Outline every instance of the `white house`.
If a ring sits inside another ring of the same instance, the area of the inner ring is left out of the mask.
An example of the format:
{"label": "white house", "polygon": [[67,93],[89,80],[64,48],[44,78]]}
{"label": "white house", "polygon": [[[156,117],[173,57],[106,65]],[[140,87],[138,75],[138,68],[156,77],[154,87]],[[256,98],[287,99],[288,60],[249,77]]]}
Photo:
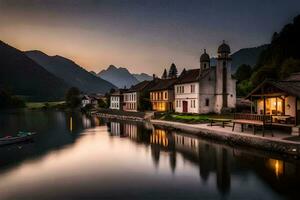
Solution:
{"label": "white house", "polygon": [[143,81],[131,87],[130,89],[123,93],[124,103],[123,110],[126,111],[136,112],[140,110],[140,104],[141,104],[140,100],[140,96],[144,93],[149,93],[148,89],[153,85],[154,81]]}
{"label": "white house", "polygon": [[115,92],[110,95],[110,109],[118,110],[122,110],[123,108],[123,92],[126,90],[119,90]]}
{"label": "white house", "polygon": [[218,51],[217,66],[210,66],[210,56],[204,51],[200,58],[200,68],[188,70],[180,75],[178,82],[175,85],[175,112],[184,113],[199,113],[203,114],[208,113],[219,113],[223,110],[235,108],[236,102],[236,80],[232,77],[231,68],[230,46],[224,43],[219,46]]}
{"label": "white house", "polygon": [[83,95],[81,99],[81,106],[83,109],[86,105],[91,104],[91,98],[87,95]]}

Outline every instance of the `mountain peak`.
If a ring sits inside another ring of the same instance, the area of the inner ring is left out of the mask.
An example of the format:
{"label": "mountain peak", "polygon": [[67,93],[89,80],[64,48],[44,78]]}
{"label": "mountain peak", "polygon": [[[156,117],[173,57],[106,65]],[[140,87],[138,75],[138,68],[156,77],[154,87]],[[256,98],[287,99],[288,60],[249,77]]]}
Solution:
{"label": "mountain peak", "polygon": [[106,69],[109,70],[116,70],[117,68],[113,65],[108,65],[110,66]]}

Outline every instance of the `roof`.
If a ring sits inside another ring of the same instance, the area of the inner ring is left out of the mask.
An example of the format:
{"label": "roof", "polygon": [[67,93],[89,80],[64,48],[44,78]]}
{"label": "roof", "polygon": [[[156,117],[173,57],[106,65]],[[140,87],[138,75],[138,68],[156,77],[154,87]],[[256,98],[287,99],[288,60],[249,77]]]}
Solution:
{"label": "roof", "polygon": [[174,84],[179,80],[177,78],[173,78],[171,79],[155,79],[154,84],[149,89],[149,91],[155,91],[162,90],[173,89]]}
{"label": "roof", "polygon": [[80,98],[83,100],[90,100],[91,99],[88,95],[84,95]]}
{"label": "roof", "polygon": [[200,62],[209,62],[210,60],[210,58],[208,54],[207,54],[205,49],[204,48],[204,52],[200,57]]}
{"label": "roof", "polygon": [[259,85],[247,95],[247,99],[251,97],[256,92],[264,86],[268,84],[269,84],[286,93],[293,96],[300,97],[300,80],[298,81],[291,81],[287,80],[279,81],[270,80],[266,80]]}
{"label": "roof", "polygon": [[289,77],[284,80],[286,81],[300,81],[300,72],[296,72],[298,73],[292,73]]}
{"label": "roof", "polygon": [[200,69],[194,69],[188,70],[177,79],[179,80],[175,83],[178,84],[182,84],[186,83],[197,82],[201,79],[205,77],[210,73],[210,71],[214,70],[216,68],[210,67],[212,68],[204,69],[201,73]]}
{"label": "roof", "polygon": [[111,96],[116,96],[123,95],[121,94],[127,91],[127,89],[126,89],[120,89],[116,91],[112,93],[111,92]]}
{"label": "roof", "polygon": [[138,92],[144,90],[148,90],[154,83],[154,81],[143,81],[133,86],[125,92]]}
{"label": "roof", "polygon": [[218,53],[230,53],[230,48],[228,44],[226,44],[223,40],[223,42],[218,48]]}

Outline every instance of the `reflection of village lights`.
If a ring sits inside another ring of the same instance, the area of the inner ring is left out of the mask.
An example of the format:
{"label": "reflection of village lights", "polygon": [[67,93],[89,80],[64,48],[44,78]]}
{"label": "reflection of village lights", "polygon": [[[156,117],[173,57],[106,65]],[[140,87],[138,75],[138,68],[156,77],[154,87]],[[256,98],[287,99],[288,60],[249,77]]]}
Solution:
{"label": "reflection of village lights", "polygon": [[70,130],[72,133],[73,128],[72,117],[70,117]]}
{"label": "reflection of village lights", "polygon": [[155,130],[153,134],[152,132],[152,135],[150,137],[150,142],[154,144],[159,144],[165,147],[169,146],[168,145],[168,139],[165,131],[164,130],[156,129]]}
{"label": "reflection of village lights", "polygon": [[274,170],[276,177],[279,178],[279,176],[283,174],[283,161],[273,159],[269,159],[268,163],[270,168],[273,170]]}
{"label": "reflection of village lights", "polygon": [[275,165],[275,171],[277,178],[279,174],[279,164],[278,160],[276,160]]}

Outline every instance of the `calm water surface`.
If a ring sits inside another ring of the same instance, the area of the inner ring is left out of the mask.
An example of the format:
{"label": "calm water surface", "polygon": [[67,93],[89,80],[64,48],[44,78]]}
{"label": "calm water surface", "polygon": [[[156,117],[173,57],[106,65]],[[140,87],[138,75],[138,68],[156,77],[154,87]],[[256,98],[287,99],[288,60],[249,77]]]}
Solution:
{"label": "calm water surface", "polygon": [[39,132],[34,142],[8,146],[0,147],[0,199],[161,199],[299,199],[300,193],[300,162],[296,160],[286,159],[272,155],[267,155],[257,151],[234,148],[204,140],[187,134],[169,131],[146,124],[141,124],[130,122],[107,121],[103,119],[86,117],[78,114],[68,114],[61,112],[23,111],[25,112],[0,112],[0,136],[11,135],[19,130],[26,130]]}

